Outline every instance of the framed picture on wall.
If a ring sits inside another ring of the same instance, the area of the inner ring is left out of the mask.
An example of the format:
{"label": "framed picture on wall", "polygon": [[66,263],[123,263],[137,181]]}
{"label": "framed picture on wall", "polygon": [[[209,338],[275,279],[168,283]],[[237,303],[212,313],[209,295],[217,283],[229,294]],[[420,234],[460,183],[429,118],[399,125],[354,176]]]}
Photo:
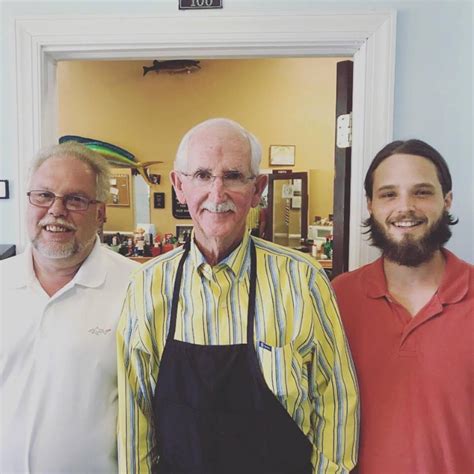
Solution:
{"label": "framed picture on wall", "polygon": [[9,181],[7,180],[0,180],[0,199],[9,199]]}
{"label": "framed picture on wall", "polygon": [[291,166],[295,164],[295,145],[271,145],[269,155],[270,153],[270,166]]}
{"label": "framed picture on wall", "polygon": [[182,243],[189,237],[190,237],[193,227],[192,225],[177,225],[176,228],[176,236],[178,240],[178,242]]}
{"label": "framed picture on wall", "polygon": [[110,196],[107,202],[107,206],[115,206],[130,207],[130,195],[129,180],[129,176],[125,174],[113,174],[110,180]]}
{"label": "framed picture on wall", "polygon": [[147,176],[149,176],[149,180],[152,185],[159,185],[161,181],[161,175],[157,174],[153,174],[151,173]]}
{"label": "framed picture on wall", "polygon": [[154,208],[157,209],[161,209],[165,208],[165,193],[163,192],[156,192],[154,193],[153,194],[153,198]]}
{"label": "framed picture on wall", "polygon": [[176,195],[176,193],[173,186],[171,186],[172,194],[172,213],[174,218],[179,219],[190,219],[191,217],[187,205],[185,204],[180,203]]}

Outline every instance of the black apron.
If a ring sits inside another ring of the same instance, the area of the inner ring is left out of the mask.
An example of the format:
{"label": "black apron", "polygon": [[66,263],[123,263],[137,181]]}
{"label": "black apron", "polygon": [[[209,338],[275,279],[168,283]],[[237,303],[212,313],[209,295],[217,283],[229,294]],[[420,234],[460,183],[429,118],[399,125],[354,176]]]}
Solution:
{"label": "black apron", "polygon": [[154,420],[158,459],[153,468],[153,473],[223,474],[308,474],[312,472],[311,457],[312,445],[268,387],[261,372],[254,343],[255,294],[256,290],[256,253],[254,244],[251,239],[251,261],[247,332],[247,343],[231,345],[201,345],[174,340],[178,302],[184,263],[190,248],[189,241],[179,263],[174,288],[170,324],[167,339],[159,369],[159,373],[153,402]]}

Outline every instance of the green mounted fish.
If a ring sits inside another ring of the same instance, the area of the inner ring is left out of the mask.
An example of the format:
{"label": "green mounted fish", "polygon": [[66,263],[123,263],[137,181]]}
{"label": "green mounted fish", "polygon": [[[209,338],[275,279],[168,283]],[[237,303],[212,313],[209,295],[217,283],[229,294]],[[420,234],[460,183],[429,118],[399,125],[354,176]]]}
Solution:
{"label": "green mounted fish", "polygon": [[149,171],[149,168],[153,165],[162,163],[162,161],[158,161],[140,162],[136,160],[134,155],[126,150],[110,143],[99,140],[73,135],[66,135],[59,138],[59,143],[74,141],[82,144],[88,148],[99,153],[107,159],[111,166],[128,168],[136,170],[145,180],[147,184],[152,185],[156,184],[151,178]]}

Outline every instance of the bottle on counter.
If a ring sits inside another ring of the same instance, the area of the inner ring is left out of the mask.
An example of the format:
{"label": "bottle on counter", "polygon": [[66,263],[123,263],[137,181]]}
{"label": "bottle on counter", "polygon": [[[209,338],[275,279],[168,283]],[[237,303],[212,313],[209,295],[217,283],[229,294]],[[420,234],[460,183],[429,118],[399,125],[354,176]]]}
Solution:
{"label": "bottle on counter", "polygon": [[319,249],[316,241],[313,241],[311,249],[311,255],[315,258],[317,258],[318,257]]}
{"label": "bottle on counter", "polygon": [[323,245],[323,251],[327,258],[328,259],[332,259],[332,250],[333,248],[332,241],[329,236],[327,238],[326,236],[326,241]]}

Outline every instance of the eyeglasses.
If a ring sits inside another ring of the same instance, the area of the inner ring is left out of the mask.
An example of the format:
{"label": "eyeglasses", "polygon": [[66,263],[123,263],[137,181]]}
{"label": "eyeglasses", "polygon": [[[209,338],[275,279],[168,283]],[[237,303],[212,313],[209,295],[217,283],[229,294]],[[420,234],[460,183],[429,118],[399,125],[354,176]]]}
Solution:
{"label": "eyeglasses", "polygon": [[27,195],[31,204],[38,207],[48,208],[52,206],[56,199],[60,199],[67,210],[74,211],[83,211],[88,209],[90,204],[95,204],[102,201],[93,200],[78,194],[68,194],[61,196],[55,194],[49,191],[34,190],[27,192]]}
{"label": "eyeglasses", "polygon": [[240,171],[229,171],[225,172],[221,175],[212,175],[208,170],[199,170],[192,174],[188,174],[183,172],[179,172],[180,174],[185,176],[190,179],[193,184],[200,187],[208,187],[214,182],[216,178],[222,178],[223,186],[229,189],[237,189],[243,187],[250,181],[256,178],[254,175],[248,176],[243,175]]}

